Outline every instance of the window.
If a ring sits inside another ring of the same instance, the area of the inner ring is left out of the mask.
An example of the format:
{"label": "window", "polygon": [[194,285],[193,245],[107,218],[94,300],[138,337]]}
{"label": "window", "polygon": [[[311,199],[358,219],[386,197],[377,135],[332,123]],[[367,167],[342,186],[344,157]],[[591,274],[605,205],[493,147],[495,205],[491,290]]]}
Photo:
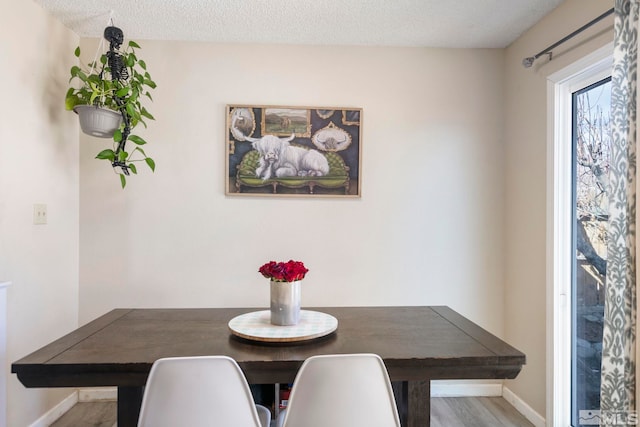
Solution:
{"label": "window", "polygon": [[604,308],[604,288],[606,272],[606,256],[608,209],[607,189],[611,139],[610,107],[611,101],[611,79],[607,78],[572,93],[572,121],[573,215],[573,253],[571,307],[572,314],[571,359],[571,393],[572,397],[571,412],[572,426],[581,426],[589,411],[600,409],[600,378]]}
{"label": "window", "polygon": [[[590,357],[600,357],[591,352],[597,349],[596,341],[585,340],[589,343],[588,349],[583,340],[588,327],[593,326],[591,317],[585,319],[587,307],[597,310],[590,302],[597,301],[597,293],[586,289],[590,286],[597,289],[592,280],[588,285],[574,285],[574,278],[589,278],[587,258],[578,248],[577,237],[578,225],[590,228],[594,223],[584,223],[588,217],[578,213],[578,200],[585,201],[581,191],[590,192],[576,187],[577,177],[585,171],[578,168],[578,137],[574,145],[574,130],[586,138],[587,128],[579,128],[578,114],[583,107],[582,115],[587,119],[587,105],[592,107],[600,102],[596,99],[611,73],[613,44],[611,43],[548,77],[548,123],[547,236],[547,326],[547,359],[548,381],[546,423],[555,427],[579,426],[575,422],[580,409],[599,409],[583,407],[595,403],[587,397],[592,395],[586,384],[595,378],[599,378],[599,372],[586,373],[596,364]],[[603,198],[597,190],[593,190],[595,199]],[[576,102],[576,121],[573,112],[574,97]],[[592,113],[597,115],[598,108],[594,107]],[[582,306],[575,301],[582,301]],[[579,217],[583,223],[578,224]]]}

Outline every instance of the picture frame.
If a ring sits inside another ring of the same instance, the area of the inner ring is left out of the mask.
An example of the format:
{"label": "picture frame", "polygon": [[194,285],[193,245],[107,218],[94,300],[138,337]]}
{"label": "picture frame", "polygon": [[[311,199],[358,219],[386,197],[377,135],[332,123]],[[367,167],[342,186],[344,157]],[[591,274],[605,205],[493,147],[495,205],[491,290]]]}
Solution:
{"label": "picture frame", "polygon": [[328,197],[345,198],[361,196],[362,108],[319,107],[228,104],[226,108],[226,147],[225,194],[229,196],[257,196]]}
{"label": "picture frame", "polygon": [[261,121],[263,133],[280,136],[289,136],[292,132],[301,137],[311,137],[311,110],[306,108],[280,107],[266,107],[262,110]]}

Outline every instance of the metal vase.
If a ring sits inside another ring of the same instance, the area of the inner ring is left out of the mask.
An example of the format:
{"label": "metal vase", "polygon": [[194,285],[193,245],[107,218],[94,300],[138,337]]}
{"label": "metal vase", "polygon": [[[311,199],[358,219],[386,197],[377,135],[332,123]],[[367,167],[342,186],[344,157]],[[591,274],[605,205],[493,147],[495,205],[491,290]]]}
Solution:
{"label": "metal vase", "polygon": [[271,322],[273,325],[284,326],[296,325],[299,321],[300,317],[300,311],[301,289],[300,281],[288,282],[279,282],[271,280],[270,285],[270,300]]}

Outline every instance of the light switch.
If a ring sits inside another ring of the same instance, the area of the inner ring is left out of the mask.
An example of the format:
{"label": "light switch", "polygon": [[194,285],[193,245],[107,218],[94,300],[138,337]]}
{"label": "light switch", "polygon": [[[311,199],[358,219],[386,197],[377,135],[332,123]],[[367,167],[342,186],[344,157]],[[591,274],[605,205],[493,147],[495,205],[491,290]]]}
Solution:
{"label": "light switch", "polygon": [[47,224],[47,205],[45,204],[34,204],[33,207],[33,224],[38,225],[42,225]]}

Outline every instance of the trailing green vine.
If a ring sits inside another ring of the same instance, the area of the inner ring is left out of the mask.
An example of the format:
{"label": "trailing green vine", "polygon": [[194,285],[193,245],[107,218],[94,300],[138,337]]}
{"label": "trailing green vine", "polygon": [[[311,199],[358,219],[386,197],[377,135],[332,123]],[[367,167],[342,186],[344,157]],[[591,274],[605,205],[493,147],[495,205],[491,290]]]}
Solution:
{"label": "trailing green vine", "polygon": [[[102,54],[98,60],[88,64],[88,69],[76,65],[71,67],[69,84],[76,79],[82,85],[78,88],[71,87],[66,93],[65,108],[72,111],[77,105],[93,105],[100,108],[105,108],[121,113],[125,119],[113,136],[113,147],[99,152],[95,158],[109,161],[120,176],[122,188],[126,186],[126,177],[130,172],[137,174],[136,162],[144,162],[153,171],[155,171],[155,161],[147,155],[142,147],[148,142],[138,135],[127,133],[140,124],[147,128],[146,120],[156,120],[140,101],[146,98],[152,102],[151,90],[157,88],[149,73],[145,62],[137,57],[136,52],[141,47],[134,41],[129,41],[125,50],[116,52],[111,58],[116,57],[121,71],[112,74],[110,64],[114,63],[107,54]],[[126,151],[124,142],[131,141],[136,146],[130,151]],[[80,58],[81,50],[77,47],[74,53],[76,57]]]}

